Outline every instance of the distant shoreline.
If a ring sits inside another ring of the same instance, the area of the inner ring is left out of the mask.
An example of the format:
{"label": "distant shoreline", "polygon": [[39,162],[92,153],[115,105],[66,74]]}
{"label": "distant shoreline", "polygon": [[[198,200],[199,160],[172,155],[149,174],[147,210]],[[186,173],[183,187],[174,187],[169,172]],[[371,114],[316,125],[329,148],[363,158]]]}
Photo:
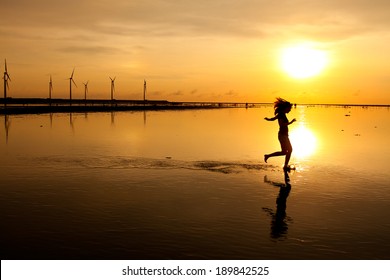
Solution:
{"label": "distant shoreline", "polygon": [[4,103],[4,98],[0,100],[0,114],[33,114],[56,113],[64,113],[73,112],[77,113],[88,112],[101,112],[124,111],[164,110],[177,110],[200,109],[238,108],[245,108],[263,106],[269,106],[273,104],[269,103],[248,103],[226,102],[172,102],[165,100],[109,100],[97,99],[93,100],[75,99],[71,100],[67,99],[55,99],[33,98],[7,98],[6,103]]}
{"label": "distant shoreline", "polygon": [[[73,112],[77,113],[84,112],[101,112],[124,111],[162,110],[177,110],[200,109],[236,108],[253,108],[265,106],[272,106],[274,103],[232,102],[173,102],[165,100],[110,100],[96,99],[92,100],[76,99],[71,100],[67,99],[24,98],[7,98],[5,103],[4,98],[0,98],[0,114],[4,115],[11,114],[33,114],[56,113],[64,113]],[[322,104],[295,104],[298,106],[316,106],[339,107],[390,107],[390,105],[370,104]]]}

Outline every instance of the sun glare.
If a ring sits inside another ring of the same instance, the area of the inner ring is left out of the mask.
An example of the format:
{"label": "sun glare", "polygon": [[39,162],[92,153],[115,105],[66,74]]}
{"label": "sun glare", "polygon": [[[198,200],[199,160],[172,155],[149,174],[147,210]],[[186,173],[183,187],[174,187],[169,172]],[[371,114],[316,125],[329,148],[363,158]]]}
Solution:
{"label": "sun glare", "polygon": [[317,146],[317,142],[316,138],[313,133],[302,124],[295,129],[291,131],[290,136],[293,148],[293,155],[299,158],[303,158],[307,157],[311,155],[315,152]]}
{"label": "sun glare", "polygon": [[289,75],[294,78],[300,79],[307,78],[320,74],[323,69],[324,69],[328,62],[328,58],[326,52],[322,50],[317,49],[304,45],[289,47],[283,50],[281,58],[282,67],[285,72]]}

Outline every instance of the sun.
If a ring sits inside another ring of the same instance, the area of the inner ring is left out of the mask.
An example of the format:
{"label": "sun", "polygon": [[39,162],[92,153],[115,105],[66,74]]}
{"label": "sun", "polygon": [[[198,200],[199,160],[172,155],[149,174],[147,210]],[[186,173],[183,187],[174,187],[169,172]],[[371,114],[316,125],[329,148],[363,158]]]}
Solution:
{"label": "sun", "polygon": [[318,49],[305,45],[299,45],[286,48],[282,51],[281,60],[282,67],[285,72],[289,75],[294,78],[301,79],[312,77],[317,75],[321,73],[328,63],[328,59],[327,54],[325,51]]}

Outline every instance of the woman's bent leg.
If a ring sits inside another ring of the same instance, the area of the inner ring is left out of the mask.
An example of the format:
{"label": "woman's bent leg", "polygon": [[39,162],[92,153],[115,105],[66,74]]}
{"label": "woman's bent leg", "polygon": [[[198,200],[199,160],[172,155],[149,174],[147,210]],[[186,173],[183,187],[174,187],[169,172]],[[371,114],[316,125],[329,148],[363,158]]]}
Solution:
{"label": "woman's bent leg", "polygon": [[286,155],[286,152],[280,151],[278,152],[276,152],[269,154],[264,155],[264,159],[266,163],[268,159],[268,158],[273,157]]}

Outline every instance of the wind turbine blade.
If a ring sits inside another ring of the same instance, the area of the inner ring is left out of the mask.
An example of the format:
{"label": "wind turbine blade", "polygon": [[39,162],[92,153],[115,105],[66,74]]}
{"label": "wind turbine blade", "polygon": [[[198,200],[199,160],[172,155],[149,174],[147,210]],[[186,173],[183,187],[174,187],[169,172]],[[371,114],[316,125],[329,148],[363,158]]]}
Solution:
{"label": "wind turbine blade", "polygon": [[76,87],[77,87],[77,85],[72,78],[71,80]]}
{"label": "wind turbine blade", "polygon": [[7,89],[9,89],[9,85],[7,79],[6,81],[6,85]]}
{"label": "wind turbine blade", "polygon": [[108,78],[112,81],[114,80],[110,77]]}
{"label": "wind turbine blade", "polygon": [[113,81],[115,81],[116,77],[114,77]]}
{"label": "wind turbine blade", "polygon": [[7,79],[7,80],[12,81],[8,73],[6,73]]}
{"label": "wind turbine blade", "polygon": [[70,78],[72,79],[74,74],[75,68],[73,70]]}

